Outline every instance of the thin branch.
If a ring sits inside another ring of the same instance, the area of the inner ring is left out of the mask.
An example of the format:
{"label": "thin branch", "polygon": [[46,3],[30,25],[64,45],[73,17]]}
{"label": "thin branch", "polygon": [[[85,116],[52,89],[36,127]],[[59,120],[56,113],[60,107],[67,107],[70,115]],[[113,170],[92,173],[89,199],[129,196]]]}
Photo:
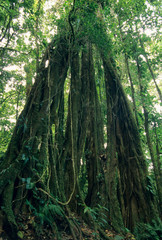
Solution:
{"label": "thin branch", "polygon": [[1,4],[0,3],[0,7],[4,8],[10,15],[10,12],[6,7]]}
{"label": "thin branch", "polygon": [[4,99],[1,101],[1,105],[9,98],[12,96],[13,96],[17,93],[15,92],[9,95]]}
{"label": "thin branch", "polygon": [[7,33],[8,30],[10,30],[10,24],[12,20],[11,16],[9,19],[9,21],[6,27],[4,34],[1,38],[0,41],[2,41],[5,37]]}

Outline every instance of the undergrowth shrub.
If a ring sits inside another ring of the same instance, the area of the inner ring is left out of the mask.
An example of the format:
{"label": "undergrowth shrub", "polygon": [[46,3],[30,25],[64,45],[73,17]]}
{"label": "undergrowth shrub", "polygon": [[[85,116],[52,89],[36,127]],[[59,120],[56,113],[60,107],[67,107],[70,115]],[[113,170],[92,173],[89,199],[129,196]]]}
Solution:
{"label": "undergrowth shrub", "polygon": [[149,224],[141,223],[137,224],[134,231],[134,234],[136,238],[136,240],[161,240],[162,238],[162,222],[159,220],[158,222],[153,220],[152,223],[153,224]]}
{"label": "undergrowth shrub", "polygon": [[58,205],[56,205],[51,203],[49,204],[44,205],[44,206],[41,210],[41,212],[37,213],[37,217],[39,217],[40,221],[40,222],[43,226],[44,223],[50,224],[48,225],[52,226],[54,221],[55,220],[60,218],[63,219],[65,215],[64,216],[64,212],[62,208]]}

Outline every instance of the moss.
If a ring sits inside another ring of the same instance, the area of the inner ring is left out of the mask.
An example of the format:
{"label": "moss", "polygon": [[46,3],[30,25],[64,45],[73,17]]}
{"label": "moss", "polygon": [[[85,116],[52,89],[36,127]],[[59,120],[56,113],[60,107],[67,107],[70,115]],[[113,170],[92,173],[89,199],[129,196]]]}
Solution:
{"label": "moss", "polygon": [[5,211],[7,218],[9,222],[14,224],[15,226],[16,224],[16,223],[12,208],[12,204],[13,192],[14,184],[12,181],[12,183],[7,185],[3,193],[3,210]]}
{"label": "moss", "polygon": [[14,186],[14,182],[11,182],[13,183],[7,185],[3,193],[3,210],[7,219],[7,223],[4,223],[4,229],[6,229],[8,233],[11,237],[11,239],[16,239],[17,237],[17,226],[14,214],[12,208],[13,191]]}

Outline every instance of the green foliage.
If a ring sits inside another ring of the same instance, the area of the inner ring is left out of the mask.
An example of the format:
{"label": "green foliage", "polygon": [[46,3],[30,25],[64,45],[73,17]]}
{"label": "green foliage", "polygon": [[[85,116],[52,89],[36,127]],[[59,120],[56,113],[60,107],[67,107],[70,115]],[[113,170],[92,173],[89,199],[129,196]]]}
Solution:
{"label": "green foliage", "polygon": [[122,236],[116,235],[114,239],[115,240],[123,240],[124,238]]}
{"label": "green foliage", "polygon": [[85,206],[84,211],[84,213],[88,212],[91,216],[94,222],[98,224],[99,225],[101,226],[99,227],[106,228],[107,224],[108,224],[107,219],[107,215],[104,213],[108,211],[108,209],[107,208],[102,206],[99,204],[98,203],[97,207],[92,208],[87,206]]}
{"label": "green foliage", "polygon": [[53,223],[58,220],[56,219],[61,219],[63,220],[65,216],[64,210],[58,205],[57,205],[51,203],[47,204],[42,207],[40,212],[36,214],[36,215],[38,219],[42,225],[45,224],[49,224],[53,229]]}
{"label": "green foliage", "polygon": [[[40,204],[40,210],[38,211],[36,207],[31,204],[28,200],[26,200],[26,204],[28,205],[30,209],[37,218],[41,225],[47,224],[51,226],[52,229],[53,227],[53,223],[58,219],[63,220],[65,218],[65,214],[63,209],[60,205],[51,203],[52,202],[45,203],[38,197],[39,198],[38,201],[41,201],[43,203],[42,206]],[[30,184],[30,179],[26,179]]]}
{"label": "green foliage", "polygon": [[10,72],[4,71],[2,71],[2,75],[0,77],[1,84],[0,87],[0,144],[0,155],[4,153],[6,150],[9,142],[12,135],[16,120],[20,111],[22,110],[21,106],[23,106],[24,96],[24,87],[22,84],[22,76],[14,71]]}
{"label": "green foliage", "polygon": [[45,205],[43,209],[43,211],[44,215],[48,216],[52,215],[51,216],[53,219],[57,217],[58,216],[63,217],[63,219],[65,215],[63,209],[59,206],[61,205],[57,205],[49,203],[50,204]]}
{"label": "green foliage", "polygon": [[153,221],[152,220],[152,224],[147,224],[141,223],[137,224],[136,228],[135,226],[134,234],[137,240],[158,240],[162,239],[162,224],[159,218],[159,222]]}
{"label": "green foliage", "polygon": [[147,176],[147,184],[146,188],[149,193],[149,194],[154,195],[156,195],[156,190],[155,189],[153,180],[151,176]]}
{"label": "green foliage", "polygon": [[22,231],[18,231],[17,236],[21,239],[25,238],[24,237],[24,233]]}
{"label": "green foliage", "polygon": [[[33,189],[35,185],[32,181],[31,183],[31,178],[22,178],[22,182],[26,184],[26,189]],[[24,159],[24,161],[25,161],[25,160]]]}

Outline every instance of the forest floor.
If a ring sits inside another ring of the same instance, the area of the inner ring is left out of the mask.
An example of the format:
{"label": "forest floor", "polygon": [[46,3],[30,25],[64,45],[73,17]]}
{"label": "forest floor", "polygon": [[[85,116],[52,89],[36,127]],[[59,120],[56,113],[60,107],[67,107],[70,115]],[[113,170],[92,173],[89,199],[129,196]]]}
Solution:
{"label": "forest floor", "polygon": [[[18,238],[13,240],[57,240],[57,239],[56,235],[52,229],[52,227],[48,225],[44,225],[37,221],[35,216],[30,216],[22,215],[24,216],[19,216],[17,220],[19,229],[18,234]],[[92,229],[79,217],[77,217],[77,221],[79,225],[80,229],[80,236],[77,240],[101,240],[105,238],[103,238],[99,236],[99,232],[96,232]],[[126,237],[121,234],[119,234],[112,230],[105,230],[105,232],[106,236],[110,238],[112,240],[135,240],[134,236],[130,233],[127,233]],[[69,229],[68,224],[62,223],[60,221],[59,229],[60,239],[63,240],[73,240],[73,236],[71,234]],[[7,231],[3,231],[0,235],[0,240],[9,240],[12,238],[10,238]]]}

